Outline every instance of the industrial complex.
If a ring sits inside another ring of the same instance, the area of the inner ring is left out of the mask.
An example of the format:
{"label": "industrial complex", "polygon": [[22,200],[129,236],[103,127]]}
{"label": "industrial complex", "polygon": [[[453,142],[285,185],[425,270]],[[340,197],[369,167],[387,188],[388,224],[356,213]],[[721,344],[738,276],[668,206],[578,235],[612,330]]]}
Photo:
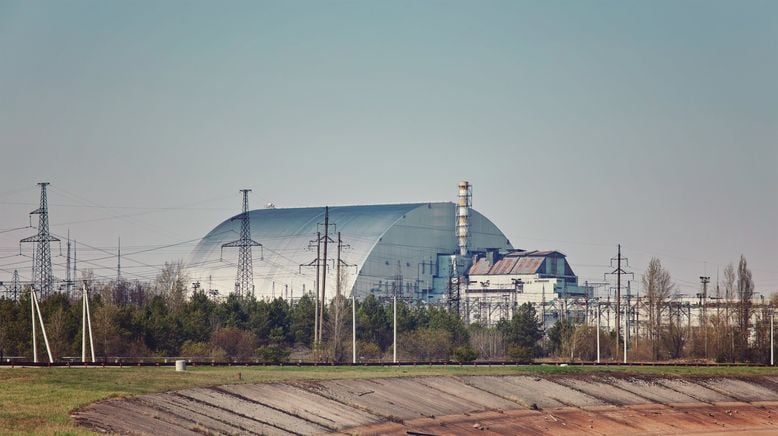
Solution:
{"label": "industrial complex", "polygon": [[[561,298],[590,297],[592,289],[580,285],[564,254],[558,251],[530,251],[514,248],[507,236],[485,216],[472,208],[472,185],[464,181],[459,183],[457,201],[449,202],[327,207],[248,209],[244,194],[244,212],[226,220],[210,231],[194,249],[189,260],[189,271],[193,278],[224,294],[230,292],[254,295],[258,298],[284,297],[293,300],[305,293],[317,293],[326,302],[338,294],[363,300],[368,295],[434,303],[447,303],[478,319],[509,317],[509,306],[526,302],[536,304]],[[488,316],[479,309],[488,302]],[[232,248],[238,248],[237,263],[228,261],[237,255]],[[247,282],[247,274],[254,274]]]}

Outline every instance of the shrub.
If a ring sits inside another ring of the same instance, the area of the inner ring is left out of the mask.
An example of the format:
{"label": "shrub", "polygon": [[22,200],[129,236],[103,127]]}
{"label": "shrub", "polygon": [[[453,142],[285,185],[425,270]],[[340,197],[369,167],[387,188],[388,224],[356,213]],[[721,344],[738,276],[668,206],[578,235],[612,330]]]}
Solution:
{"label": "shrub", "polygon": [[211,345],[222,349],[228,357],[240,360],[244,360],[251,357],[255,352],[257,339],[253,333],[234,327],[218,328],[213,334],[211,338]]}
{"label": "shrub", "polygon": [[462,362],[471,362],[475,361],[478,357],[478,352],[469,345],[462,345],[454,348],[453,353],[453,357],[455,361]]}
{"label": "shrub", "polygon": [[358,355],[361,360],[375,360],[379,359],[382,355],[380,348],[376,343],[372,342],[363,342],[358,344]]}
{"label": "shrub", "polygon": [[197,342],[189,340],[184,342],[181,348],[180,355],[182,357],[187,357],[191,358],[204,357],[211,355],[211,347],[208,343],[202,342]]}
{"label": "shrub", "polygon": [[426,328],[404,334],[400,339],[399,347],[411,358],[423,361],[438,360],[447,360],[451,354],[451,333],[441,329]]}
{"label": "shrub", "polygon": [[518,362],[527,363],[532,362],[534,355],[535,350],[531,347],[521,346],[510,346],[507,353],[510,359]]}
{"label": "shrub", "polygon": [[290,352],[289,348],[282,344],[271,344],[265,346],[259,347],[256,352],[258,358],[260,362],[269,363],[280,363],[289,361]]}

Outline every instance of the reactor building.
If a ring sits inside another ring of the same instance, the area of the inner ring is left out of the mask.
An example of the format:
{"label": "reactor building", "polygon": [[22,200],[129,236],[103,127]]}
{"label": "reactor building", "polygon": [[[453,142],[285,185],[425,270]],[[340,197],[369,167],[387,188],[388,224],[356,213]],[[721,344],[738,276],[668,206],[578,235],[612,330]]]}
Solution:
{"label": "reactor building", "polygon": [[457,300],[466,300],[469,293],[484,297],[503,292],[514,292],[513,300],[526,289],[533,296],[541,290],[550,299],[556,295],[586,295],[587,289],[577,286],[577,280],[561,252],[532,252],[515,250],[507,236],[488,218],[472,208],[472,184],[460,181],[457,201],[422,203],[292,208],[268,208],[251,210],[228,219],[214,228],[195,246],[187,262],[190,277],[207,290],[218,290],[222,296],[237,290],[236,275],[239,256],[231,243],[241,236],[242,219],[249,220],[251,240],[262,245],[253,247],[253,295],[258,298],[284,298],[294,301],[303,295],[323,288],[327,300],[338,294],[362,299],[369,295],[435,302],[451,299],[455,288]]}

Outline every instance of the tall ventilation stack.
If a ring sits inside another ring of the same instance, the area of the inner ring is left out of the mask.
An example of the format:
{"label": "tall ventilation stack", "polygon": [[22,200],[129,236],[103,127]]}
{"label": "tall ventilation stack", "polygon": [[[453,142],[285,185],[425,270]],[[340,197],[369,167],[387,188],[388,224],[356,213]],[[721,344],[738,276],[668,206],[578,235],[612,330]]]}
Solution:
{"label": "tall ventilation stack", "polygon": [[456,212],[456,231],[458,240],[459,254],[464,257],[468,255],[469,237],[469,210],[472,206],[472,185],[467,181],[460,181],[458,185],[458,198]]}

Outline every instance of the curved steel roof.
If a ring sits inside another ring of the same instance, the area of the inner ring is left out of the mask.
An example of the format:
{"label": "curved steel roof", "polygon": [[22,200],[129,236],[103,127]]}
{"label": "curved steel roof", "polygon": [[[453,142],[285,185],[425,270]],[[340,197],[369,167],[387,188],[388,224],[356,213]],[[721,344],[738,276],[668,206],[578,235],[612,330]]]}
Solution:
{"label": "curved steel roof", "polygon": [[[299,267],[313,261],[316,257],[316,245],[309,249],[310,242],[315,240],[317,231],[324,233],[324,207],[305,208],[261,209],[250,211],[251,238],[263,245],[262,249],[253,248],[255,292],[268,293],[268,288],[275,287],[275,296],[282,296],[289,285],[299,297],[303,283],[311,290],[315,275],[313,268]],[[347,248],[343,253],[343,260],[360,268],[381,236],[399,219],[411,211],[422,206],[426,207],[428,203],[404,204],[338,206],[329,208],[330,230],[330,237],[334,243],[330,243],[328,258],[333,259],[336,255],[337,232],[341,232]],[[223,222],[205,236],[192,252],[188,264],[193,278],[204,283],[211,279],[213,288],[219,289],[224,296],[233,290],[236,272],[237,249],[226,248],[220,261],[221,244],[238,239],[240,232],[240,214]]]}

